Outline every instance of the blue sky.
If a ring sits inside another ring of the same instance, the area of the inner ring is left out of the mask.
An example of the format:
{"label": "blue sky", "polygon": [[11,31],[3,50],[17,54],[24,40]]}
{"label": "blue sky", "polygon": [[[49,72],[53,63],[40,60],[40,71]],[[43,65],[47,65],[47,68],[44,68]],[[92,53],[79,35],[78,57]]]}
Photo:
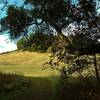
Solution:
{"label": "blue sky", "polygon": [[[17,48],[16,42],[15,44],[13,41],[10,41],[9,36],[7,33],[0,33],[0,53],[8,51],[16,50]],[[4,7],[3,1],[6,1],[4,0],[0,0],[0,19],[4,17],[5,15],[6,17],[6,7],[2,12],[3,5]],[[16,4],[17,6],[21,6],[23,4],[22,0],[9,0],[9,5],[12,4]]]}

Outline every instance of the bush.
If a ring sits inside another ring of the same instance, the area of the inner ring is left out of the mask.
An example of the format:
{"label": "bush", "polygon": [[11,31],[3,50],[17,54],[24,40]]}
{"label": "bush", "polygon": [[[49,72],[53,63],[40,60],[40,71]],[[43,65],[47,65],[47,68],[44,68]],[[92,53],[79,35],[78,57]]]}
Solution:
{"label": "bush", "polygon": [[28,37],[24,37],[19,40],[17,44],[19,50],[21,50],[26,51],[24,50],[33,51],[46,52],[50,46],[51,46],[53,41],[54,41],[54,37],[55,38],[53,34],[49,34],[39,33],[35,33],[33,34],[32,34]]}
{"label": "bush", "polygon": [[17,42],[17,46],[19,50],[26,50],[27,46],[26,45],[27,39],[26,38],[22,38]]}

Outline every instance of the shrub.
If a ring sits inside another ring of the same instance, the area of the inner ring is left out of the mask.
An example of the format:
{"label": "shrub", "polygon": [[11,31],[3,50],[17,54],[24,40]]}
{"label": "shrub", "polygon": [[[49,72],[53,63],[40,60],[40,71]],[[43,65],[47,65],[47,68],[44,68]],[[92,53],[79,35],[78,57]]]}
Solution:
{"label": "shrub", "polygon": [[49,34],[39,33],[35,33],[33,34],[32,34],[28,37],[24,37],[19,40],[17,44],[19,50],[21,50],[26,51],[24,50],[33,51],[46,52],[49,47],[51,46],[54,39],[55,38],[53,34]]}

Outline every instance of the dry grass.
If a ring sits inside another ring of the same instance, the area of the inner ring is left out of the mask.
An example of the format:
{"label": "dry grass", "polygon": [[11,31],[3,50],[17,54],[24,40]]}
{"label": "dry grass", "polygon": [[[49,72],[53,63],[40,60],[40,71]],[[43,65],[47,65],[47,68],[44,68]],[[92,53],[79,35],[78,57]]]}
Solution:
{"label": "dry grass", "polygon": [[19,74],[21,75],[28,76],[39,77],[54,76],[58,74],[57,71],[54,71],[50,69],[50,68],[46,70],[42,70],[43,64],[47,61],[48,61],[49,58],[48,53],[39,53],[33,52],[35,53],[29,52],[19,52],[18,51],[8,54],[0,55],[0,72],[9,73]]}
{"label": "dry grass", "polygon": [[51,69],[42,70],[43,65],[49,58],[48,53],[39,53],[33,52],[35,53],[29,52],[20,52],[16,51],[11,53],[0,55],[0,73],[1,71],[0,78],[0,100],[34,100],[51,100],[51,99],[53,96],[54,89],[55,87],[56,79],[59,79],[55,76],[58,76],[58,72]]}
{"label": "dry grass", "polygon": [[[94,76],[92,79],[92,77],[85,80],[79,80],[81,79],[77,77],[78,75],[79,74],[75,73],[72,75],[73,77],[68,78],[65,82],[61,81],[60,80],[57,87],[57,84],[55,83],[59,82],[57,81],[59,78],[59,74],[57,71],[50,69],[42,70],[43,65],[49,58],[48,53],[24,52],[20,52],[16,51],[11,53],[0,55],[0,72],[3,72],[1,73],[0,74],[0,100],[100,100],[100,87],[98,83],[94,80]],[[86,76],[90,69],[91,72],[90,73],[92,73],[93,67],[89,67],[91,68],[84,70],[82,74],[86,74]],[[55,89],[57,89],[56,92],[57,92],[55,95]],[[56,84],[56,87],[55,85]]]}

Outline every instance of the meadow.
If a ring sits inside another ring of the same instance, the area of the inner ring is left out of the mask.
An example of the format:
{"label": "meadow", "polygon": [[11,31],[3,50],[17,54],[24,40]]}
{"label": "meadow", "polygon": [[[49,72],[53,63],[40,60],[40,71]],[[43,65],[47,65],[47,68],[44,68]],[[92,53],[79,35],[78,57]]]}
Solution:
{"label": "meadow", "polygon": [[[9,53],[0,55],[0,100],[100,100],[100,87],[98,83],[95,79],[94,77],[89,77],[85,79],[81,78],[82,77],[77,77],[77,74],[74,73],[72,76],[74,77],[70,77],[66,79],[68,80],[61,80],[60,78],[60,74],[57,70],[53,70],[47,66],[48,68],[44,70],[42,70],[43,66],[43,64],[49,60],[49,53],[42,53],[32,52],[24,51],[26,52],[18,51],[17,51]],[[89,70],[87,68],[85,72],[89,72]]]}
{"label": "meadow", "polygon": [[47,70],[42,70],[43,66],[43,64],[49,60],[49,55],[48,53],[44,53],[28,52],[16,52],[18,51],[10,53],[0,55],[0,73],[1,71],[0,78],[0,87],[1,85],[0,92],[0,100],[19,100],[17,99],[25,100],[29,99],[30,100],[51,100],[54,94],[54,89],[57,78],[59,76],[58,72],[49,68],[45,69]]}
{"label": "meadow", "polygon": [[27,76],[27,77],[31,76],[38,77],[44,77],[53,76],[57,75],[57,71],[51,70],[53,69],[47,68],[46,70],[42,70],[43,68],[44,63],[48,61],[49,59],[49,54],[47,53],[43,53],[31,52],[25,51],[27,52],[15,52],[6,54],[0,55],[0,72],[9,73],[20,75]]}

